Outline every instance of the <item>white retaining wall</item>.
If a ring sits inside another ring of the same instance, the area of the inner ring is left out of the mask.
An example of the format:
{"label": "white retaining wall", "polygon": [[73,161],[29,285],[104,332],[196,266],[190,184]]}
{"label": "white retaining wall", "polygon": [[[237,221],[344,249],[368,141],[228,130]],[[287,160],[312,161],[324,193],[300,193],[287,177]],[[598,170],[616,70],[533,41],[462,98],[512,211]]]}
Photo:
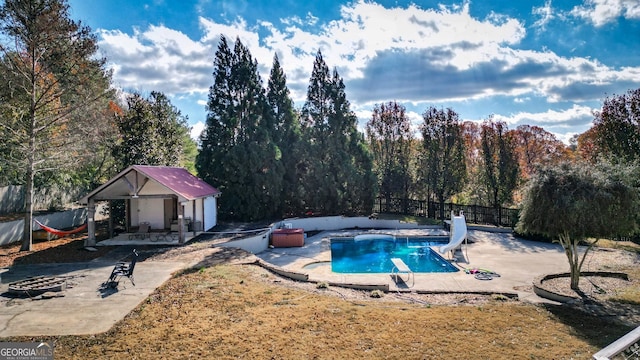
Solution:
{"label": "white retaining wall", "polygon": [[336,230],[352,228],[356,228],[395,229],[404,229],[431,228],[438,227],[431,225],[418,225],[414,223],[408,223],[397,220],[371,219],[367,217],[355,217],[333,216],[331,217],[297,218],[285,219],[278,223],[278,227],[284,227],[284,224],[291,224],[291,228],[302,228],[306,231],[315,231]]}
{"label": "white retaining wall", "polygon": [[259,234],[253,236],[247,237],[241,239],[229,241],[221,245],[223,247],[230,247],[239,248],[252,253],[255,254],[259,253],[267,249],[269,245],[270,234],[271,234],[273,227]]}
{"label": "white retaining wall", "polygon": [[[34,218],[45,225],[58,229],[62,229],[73,228],[86,223],[87,211],[86,207],[76,209],[34,216]],[[24,219],[7,222],[0,222],[0,245],[4,245],[16,242],[22,241],[24,230]],[[33,231],[40,230],[40,228],[35,222],[33,226]],[[98,208],[95,215],[99,219],[100,212]]]}
{"label": "white retaining wall", "polygon": [[232,247],[237,247],[255,254],[262,252],[268,248],[270,235],[274,229],[283,228],[290,224],[291,228],[302,228],[305,232],[310,231],[329,231],[353,228],[374,229],[406,229],[429,228],[436,228],[439,226],[427,225],[418,225],[414,223],[408,223],[395,220],[370,219],[367,217],[354,217],[333,216],[329,217],[297,218],[286,219],[271,225],[269,229],[258,235],[228,242],[221,246]]}

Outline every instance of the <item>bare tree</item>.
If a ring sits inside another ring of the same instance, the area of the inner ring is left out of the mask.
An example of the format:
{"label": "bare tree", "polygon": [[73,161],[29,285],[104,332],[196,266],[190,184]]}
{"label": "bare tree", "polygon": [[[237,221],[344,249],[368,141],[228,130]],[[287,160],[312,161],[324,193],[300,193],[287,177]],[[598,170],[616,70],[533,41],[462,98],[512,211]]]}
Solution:
{"label": "bare tree", "polygon": [[22,251],[31,251],[34,180],[36,174],[45,171],[57,171],[72,165],[86,153],[87,135],[91,122],[84,112],[94,110],[93,106],[100,100],[104,100],[109,88],[110,75],[104,68],[105,61],[95,56],[97,50],[96,39],[88,27],[69,19],[69,7],[64,0],[6,0],[0,10],[0,28],[3,40],[0,44],[2,66],[0,75],[4,80],[0,91],[3,134],[13,139],[11,152],[6,152],[2,159],[6,163],[12,163],[23,169],[23,183],[25,187],[25,219]]}

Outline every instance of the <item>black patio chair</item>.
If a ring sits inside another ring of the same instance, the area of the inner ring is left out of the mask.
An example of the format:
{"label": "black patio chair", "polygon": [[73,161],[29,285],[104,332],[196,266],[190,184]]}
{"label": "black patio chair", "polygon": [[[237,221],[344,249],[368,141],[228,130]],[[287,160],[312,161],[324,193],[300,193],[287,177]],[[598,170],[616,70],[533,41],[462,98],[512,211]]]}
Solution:
{"label": "black patio chair", "polygon": [[136,263],[139,255],[135,249],[132,252],[132,259],[130,263],[122,262],[118,262],[114,267],[108,280],[102,284],[101,288],[117,288],[122,277],[127,277],[135,287],[135,284],[133,274]]}

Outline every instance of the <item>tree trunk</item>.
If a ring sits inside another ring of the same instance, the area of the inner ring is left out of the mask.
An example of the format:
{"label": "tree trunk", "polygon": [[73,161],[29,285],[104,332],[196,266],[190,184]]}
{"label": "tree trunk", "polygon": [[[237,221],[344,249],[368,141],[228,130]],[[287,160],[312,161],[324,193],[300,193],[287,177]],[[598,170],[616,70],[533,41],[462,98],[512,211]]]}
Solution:
{"label": "tree trunk", "polygon": [[439,216],[441,221],[442,221],[446,220],[445,216],[445,212],[444,207],[445,206],[444,202],[444,198],[440,196],[438,196],[439,208],[440,206],[439,212]]}
{"label": "tree trunk", "polygon": [[560,242],[564,249],[569,263],[570,271],[570,285],[571,289],[575,291],[579,291],[579,283],[581,263],[579,260],[579,256],[578,249],[579,239],[572,239],[569,234],[565,233],[559,236]]}
{"label": "tree trunk", "polygon": [[571,265],[570,278],[571,280],[570,285],[571,289],[575,291],[579,291],[580,270],[579,264],[575,263]]}
{"label": "tree trunk", "polygon": [[19,251],[32,251],[32,233],[33,227],[32,223],[33,217],[33,184],[34,176],[32,166],[30,166],[27,170],[26,182],[25,187],[25,208],[23,240],[22,245]]}

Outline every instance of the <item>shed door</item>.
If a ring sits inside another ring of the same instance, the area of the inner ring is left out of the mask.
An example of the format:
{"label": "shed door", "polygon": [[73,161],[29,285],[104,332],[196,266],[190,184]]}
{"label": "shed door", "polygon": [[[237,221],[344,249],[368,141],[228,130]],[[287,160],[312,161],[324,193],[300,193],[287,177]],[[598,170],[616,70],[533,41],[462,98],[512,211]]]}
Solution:
{"label": "shed door", "polygon": [[164,199],[164,227],[165,229],[169,229],[171,228],[171,224],[173,220],[177,219],[177,216],[176,199],[171,198],[173,199]]}

